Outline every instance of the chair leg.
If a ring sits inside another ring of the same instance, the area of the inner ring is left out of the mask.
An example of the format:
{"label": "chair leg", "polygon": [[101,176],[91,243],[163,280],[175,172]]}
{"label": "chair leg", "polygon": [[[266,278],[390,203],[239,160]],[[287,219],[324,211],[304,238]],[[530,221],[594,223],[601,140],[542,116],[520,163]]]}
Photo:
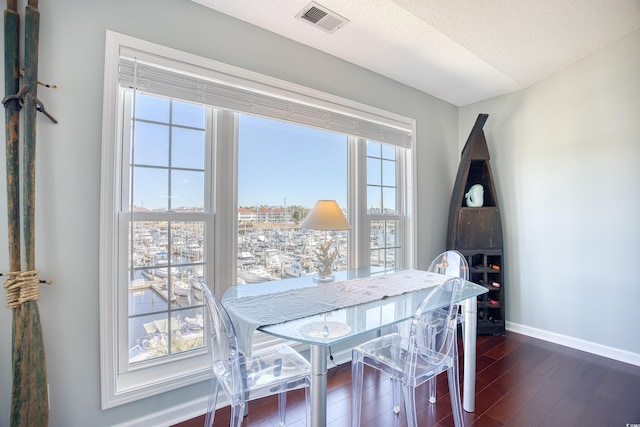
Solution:
{"label": "chair leg", "polygon": [[362,393],[363,385],[363,373],[364,367],[363,362],[357,361],[357,357],[354,353],[352,364],[352,427],[359,427],[361,418]]}
{"label": "chair leg", "polygon": [[278,394],[279,417],[279,425],[280,427],[284,427],[285,426],[286,410],[286,399],[287,395],[286,391],[283,391]]}
{"label": "chair leg", "polygon": [[404,397],[405,405],[406,418],[408,427],[417,427],[416,403],[415,394],[415,388],[409,385],[404,384],[402,388]]}
{"label": "chair leg", "polygon": [[211,381],[211,388],[208,401],[206,417],[205,418],[205,427],[210,427],[213,425],[214,421],[217,402],[218,390],[219,384],[217,379],[213,378]]}
{"label": "chair leg", "polygon": [[[429,403],[435,404],[437,399],[436,392],[436,377],[433,377],[428,380]],[[435,342],[437,334],[436,329],[428,328],[428,333],[427,340],[430,346],[435,347]]]}
{"label": "chair leg", "polygon": [[391,380],[392,391],[393,405],[393,411],[396,415],[400,413],[400,402],[401,392],[402,392],[399,385],[399,379],[395,377],[392,377]]}
{"label": "chair leg", "polygon": [[311,406],[310,387],[310,383],[308,383],[306,387],[304,389],[305,394],[305,398],[306,408],[305,406],[306,414],[306,423],[305,425],[309,427],[311,426]]}
{"label": "chair leg", "polygon": [[245,414],[245,410],[246,402],[242,402],[235,405],[232,405],[231,410],[231,419],[230,426],[235,427],[241,427]]}
{"label": "chair leg", "polygon": [[428,380],[429,400],[430,404],[435,404],[437,399],[436,398],[436,377],[434,377]]}
{"label": "chair leg", "polygon": [[447,371],[449,390],[452,408],[452,412],[455,427],[463,427],[464,425],[460,393],[458,360],[457,355],[457,346],[454,341],[453,357],[453,362],[451,367]]}

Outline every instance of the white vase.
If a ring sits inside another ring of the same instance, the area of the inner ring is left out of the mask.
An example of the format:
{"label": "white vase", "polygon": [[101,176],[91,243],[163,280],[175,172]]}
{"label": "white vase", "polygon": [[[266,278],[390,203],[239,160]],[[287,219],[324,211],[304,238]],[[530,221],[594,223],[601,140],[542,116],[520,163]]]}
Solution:
{"label": "white vase", "polygon": [[465,195],[466,203],[467,207],[483,207],[483,192],[484,194],[483,186],[479,184],[474,184]]}

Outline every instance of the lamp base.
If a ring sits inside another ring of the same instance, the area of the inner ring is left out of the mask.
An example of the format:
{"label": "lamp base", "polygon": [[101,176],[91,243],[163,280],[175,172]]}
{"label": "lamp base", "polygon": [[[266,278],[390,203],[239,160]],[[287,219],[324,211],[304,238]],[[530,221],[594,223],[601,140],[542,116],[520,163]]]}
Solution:
{"label": "lamp base", "polygon": [[313,281],[317,283],[329,283],[335,281],[335,277],[333,274],[327,275],[321,275],[316,273],[313,277]]}

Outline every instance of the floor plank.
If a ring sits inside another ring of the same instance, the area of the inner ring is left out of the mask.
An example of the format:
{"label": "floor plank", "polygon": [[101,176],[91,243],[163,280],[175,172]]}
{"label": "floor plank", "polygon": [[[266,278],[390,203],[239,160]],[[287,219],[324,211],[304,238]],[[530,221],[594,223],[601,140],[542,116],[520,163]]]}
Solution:
{"label": "floor plank", "polygon": [[[505,336],[479,336],[477,344],[476,409],[474,413],[464,413],[465,425],[472,427],[491,427],[516,426],[520,427],[619,426],[640,422],[640,367],[627,364],[507,331]],[[403,411],[397,416],[393,414],[389,380],[373,370],[366,369],[364,380],[362,425],[369,427],[407,426]],[[327,421],[329,427],[349,427],[351,417],[351,369],[349,363],[330,368],[328,379],[328,402]],[[437,401],[435,405],[426,403],[418,412],[419,426],[449,427],[453,425],[446,375],[441,375],[437,382]],[[269,397],[249,403],[249,414],[242,425],[249,427],[277,426],[277,398]],[[304,395],[300,390],[288,395],[287,426],[300,427],[305,425]],[[230,410],[227,406],[216,411],[214,427],[229,426]],[[174,427],[201,427],[204,423],[204,416],[178,424]],[[427,402],[426,386],[416,390],[417,401]]]}

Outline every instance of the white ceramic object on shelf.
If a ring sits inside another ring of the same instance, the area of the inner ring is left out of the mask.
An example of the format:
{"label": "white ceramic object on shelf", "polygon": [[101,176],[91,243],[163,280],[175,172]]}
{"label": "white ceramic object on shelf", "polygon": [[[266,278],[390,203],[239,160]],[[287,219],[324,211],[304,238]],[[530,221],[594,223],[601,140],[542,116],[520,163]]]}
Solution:
{"label": "white ceramic object on shelf", "polygon": [[483,196],[484,190],[482,184],[474,184],[465,195],[466,203],[468,207],[483,207]]}

